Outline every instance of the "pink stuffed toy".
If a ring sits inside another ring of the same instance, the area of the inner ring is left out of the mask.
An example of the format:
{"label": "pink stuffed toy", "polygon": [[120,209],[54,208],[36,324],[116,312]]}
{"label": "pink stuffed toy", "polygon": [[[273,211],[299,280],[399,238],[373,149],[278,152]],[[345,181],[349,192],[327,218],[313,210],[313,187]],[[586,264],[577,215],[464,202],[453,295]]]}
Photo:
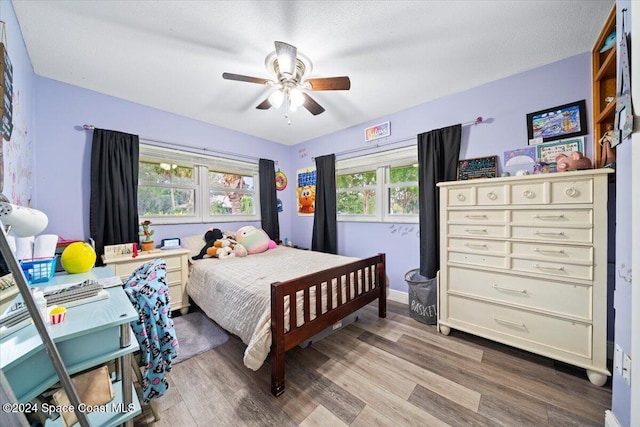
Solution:
{"label": "pink stuffed toy", "polygon": [[560,172],[570,170],[575,170],[590,169],[592,166],[591,160],[580,152],[575,151],[566,156],[565,154],[561,154],[557,155],[555,159],[557,163],[557,171]]}
{"label": "pink stuffed toy", "polygon": [[251,226],[240,227],[236,233],[235,240],[246,249],[247,254],[257,254],[276,247],[276,243],[270,239],[266,232],[264,230]]}

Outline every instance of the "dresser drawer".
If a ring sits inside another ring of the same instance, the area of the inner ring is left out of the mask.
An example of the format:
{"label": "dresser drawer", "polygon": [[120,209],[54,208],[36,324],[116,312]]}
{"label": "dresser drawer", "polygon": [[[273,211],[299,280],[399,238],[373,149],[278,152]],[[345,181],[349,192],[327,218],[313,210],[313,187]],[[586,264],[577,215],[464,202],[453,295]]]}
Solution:
{"label": "dresser drawer", "polygon": [[563,262],[559,260],[557,261],[542,261],[526,259],[520,259],[514,258],[512,260],[511,269],[515,271],[530,272],[552,276],[560,277],[570,279],[576,279],[593,280],[593,267],[590,265],[577,265]]}
{"label": "dresser drawer", "polygon": [[511,237],[515,239],[521,239],[547,242],[551,243],[555,242],[574,243],[592,243],[592,228],[564,228],[542,227],[535,227],[513,226],[511,229]]}
{"label": "dresser drawer", "polygon": [[593,180],[590,178],[578,179],[580,180],[553,182],[551,184],[551,203],[558,204],[593,203]]}
{"label": "dresser drawer", "polygon": [[592,328],[591,324],[585,324],[518,309],[488,303],[457,296],[450,295],[448,305],[448,320],[454,326],[458,325],[464,326],[464,330],[474,331],[489,338],[495,339],[506,344],[515,345],[521,348],[540,351],[544,354],[559,355],[567,353],[590,359],[592,355]]}
{"label": "dresser drawer", "polygon": [[477,188],[477,205],[503,205],[507,204],[506,194],[506,190],[509,186],[501,185],[499,186],[481,186]]}
{"label": "dresser drawer", "polygon": [[449,252],[448,257],[449,261],[452,262],[471,265],[500,268],[508,268],[506,257],[479,254],[456,252]]}
{"label": "dresser drawer", "polygon": [[469,224],[483,224],[487,223],[496,224],[506,224],[507,215],[506,211],[502,210],[464,210],[462,211],[448,211],[448,218],[450,222]]}
{"label": "dresser drawer", "polygon": [[562,227],[567,225],[578,226],[585,226],[589,227],[593,225],[593,214],[591,209],[584,209],[572,210],[569,209],[565,210],[512,210],[512,224],[519,224],[536,226],[537,225]]}
{"label": "dresser drawer", "polygon": [[537,182],[526,182],[528,183],[514,184],[510,186],[511,198],[511,203],[514,205],[528,205],[545,204],[545,183]]}
{"label": "dresser drawer", "polygon": [[511,252],[512,256],[522,258],[561,262],[578,262],[593,263],[593,248],[584,246],[552,245],[535,243],[513,242],[511,246]]}
{"label": "dresser drawer", "polygon": [[592,287],[576,285],[549,280],[521,277],[512,275],[454,267],[448,267],[449,283],[448,290],[451,292],[493,300],[508,304],[514,304],[548,312],[553,312],[559,315],[583,319],[587,321],[592,319],[591,305],[592,293]]}
{"label": "dresser drawer", "polygon": [[471,206],[475,204],[475,187],[459,187],[455,188],[448,189],[448,206]]}
{"label": "dresser drawer", "polygon": [[482,254],[503,255],[503,256],[507,254],[507,245],[506,241],[492,240],[464,239],[458,238],[450,238],[448,241],[448,250],[451,251],[468,252]]}
{"label": "dresser drawer", "polygon": [[454,236],[486,237],[498,237],[502,238],[506,237],[506,226],[482,225],[449,224],[449,235]]}
{"label": "dresser drawer", "polygon": [[169,290],[170,304],[173,311],[173,307],[181,307],[183,302],[183,290],[180,282],[175,284],[169,284]]}

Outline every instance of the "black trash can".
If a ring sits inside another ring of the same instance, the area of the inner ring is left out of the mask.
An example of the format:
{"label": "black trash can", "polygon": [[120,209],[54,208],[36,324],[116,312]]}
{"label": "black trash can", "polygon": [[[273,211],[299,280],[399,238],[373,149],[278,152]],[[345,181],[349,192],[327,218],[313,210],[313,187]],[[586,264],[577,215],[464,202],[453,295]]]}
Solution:
{"label": "black trash can", "polygon": [[405,274],[405,279],[408,285],[409,290],[408,294],[409,298],[409,303],[410,317],[420,322],[434,326],[437,322],[437,278],[429,279],[421,275],[419,269],[413,269]]}

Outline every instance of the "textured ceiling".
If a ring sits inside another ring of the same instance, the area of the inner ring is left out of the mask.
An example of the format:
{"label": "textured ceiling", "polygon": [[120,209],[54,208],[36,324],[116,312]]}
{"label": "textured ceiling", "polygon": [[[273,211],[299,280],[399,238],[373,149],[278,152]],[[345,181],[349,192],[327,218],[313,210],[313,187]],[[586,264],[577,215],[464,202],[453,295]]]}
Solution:
{"label": "textured ceiling", "polygon": [[[46,77],[287,145],[291,145],[371,120],[441,97],[591,50],[597,35],[613,5],[613,0],[554,1],[112,1],[12,1],[36,75]],[[302,108],[292,115],[292,124],[288,126],[282,109],[263,111],[254,109],[270,92],[267,86],[221,79],[223,71],[272,79],[263,62],[277,40],[294,45],[314,62],[311,77],[350,76],[351,91],[314,91],[311,96],[327,110],[316,117]]]}

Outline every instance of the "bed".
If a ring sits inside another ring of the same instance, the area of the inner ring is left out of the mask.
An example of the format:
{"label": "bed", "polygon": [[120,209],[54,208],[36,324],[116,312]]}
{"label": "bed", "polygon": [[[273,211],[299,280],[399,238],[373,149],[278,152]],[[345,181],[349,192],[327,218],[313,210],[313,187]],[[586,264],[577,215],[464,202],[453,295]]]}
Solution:
{"label": "bed", "polygon": [[[244,356],[244,365],[253,370],[260,369],[269,354],[271,367],[271,391],[277,397],[285,391],[285,379],[284,364],[286,351],[341,321],[345,317],[378,298],[379,317],[386,317],[385,253],[362,259],[278,246],[263,253],[222,259],[205,259],[192,261],[187,289],[189,295],[205,314],[229,332],[238,336],[247,346]],[[190,248],[188,239],[182,239],[186,247],[197,253],[199,248],[192,243]],[[295,298],[296,310],[290,309],[290,302]],[[202,245],[201,237],[198,244]]]}

